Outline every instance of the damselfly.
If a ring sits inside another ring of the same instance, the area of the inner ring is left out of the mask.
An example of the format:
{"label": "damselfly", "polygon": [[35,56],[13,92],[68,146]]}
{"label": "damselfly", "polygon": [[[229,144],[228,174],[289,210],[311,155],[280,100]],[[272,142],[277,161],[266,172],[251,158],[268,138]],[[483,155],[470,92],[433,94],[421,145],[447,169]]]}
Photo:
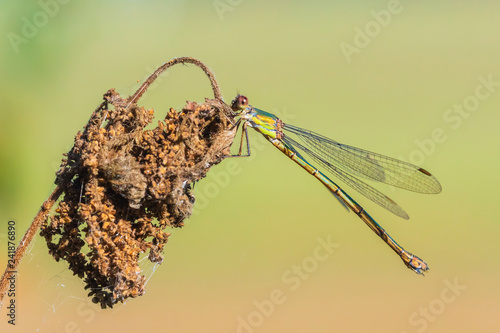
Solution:
{"label": "damselfly", "polygon": [[[284,123],[274,115],[251,106],[245,96],[239,95],[231,102],[231,107],[239,116],[236,126],[243,124],[242,133],[238,156],[250,156],[250,148],[248,138],[247,127],[253,128],[260,133],[277,148],[322,183],[344,207],[351,210],[360,218],[401,257],[406,266],[418,274],[422,274],[429,269],[427,263],[417,256],[410,253],[401,246],[353,199],[328,177],[305,159],[301,153],[305,153],[317,163],[342,181],[368,198],[396,215],[405,219],[409,218],[405,211],[396,203],[376,189],[357,178],[362,177],[408,190],[423,193],[441,193],[441,186],[437,179],[426,170],[406,162],[358,148],[342,144],[314,132]],[[247,145],[247,155],[242,154],[244,134]],[[299,141],[294,140],[294,135]]]}

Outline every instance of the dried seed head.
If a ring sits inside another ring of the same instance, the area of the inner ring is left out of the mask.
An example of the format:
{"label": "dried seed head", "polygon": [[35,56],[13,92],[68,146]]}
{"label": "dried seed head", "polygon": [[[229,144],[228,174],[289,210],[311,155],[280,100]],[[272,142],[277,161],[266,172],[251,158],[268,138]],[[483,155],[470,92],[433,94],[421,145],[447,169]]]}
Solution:
{"label": "dried seed head", "polygon": [[[138,262],[139,254],[149,251],[149,260],[160,264],[163,259],[162,252],[170,234],[163,230],[167,227],[181,227],[185,218],[190,216],[194,202],[191,185],[205,176],[209,169],[227,156],[236,131],[227,117],[220,117],[220,110],[225,107],[219,100],[207,100],[205,104],[189,102],[181,114],[171,108],[164,120],[151,130],[144,130],[145,126],[152,122],[154,114],[152,110],[146,110],[133,103],[127,108],[128,102],[120,97],[113,89],[105,95],[109,107],[102,107],[94,112],[83,132],[77,134],[74,146],[62,163],[56,180],[57,184],[65,184],[64,195],[49,223],[43,227],[41,233],[45,238],[50,252],[56,260],[66,260],[74,274],[84,279],[90,296],[104,308],[131,297],[143,295],[145,278],[142,274]],[[71,180],[64,182],[71,173]],[[106,125],[100,124],[106,117]]]}

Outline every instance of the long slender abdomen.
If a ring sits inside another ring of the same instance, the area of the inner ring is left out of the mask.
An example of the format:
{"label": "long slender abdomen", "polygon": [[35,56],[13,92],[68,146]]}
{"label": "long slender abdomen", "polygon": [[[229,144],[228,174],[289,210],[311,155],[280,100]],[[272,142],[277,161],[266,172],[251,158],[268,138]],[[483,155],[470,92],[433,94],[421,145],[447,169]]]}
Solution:
{"label": "long slender abdomen", "polygon": [[422,274],[429,269],[427,264],[423,260],[407,251],[396,242],[370,215],[353,199],[337,185],[321,172],[295,153],[295,152],[286,147],[282,141],[278,139],[265,136],[272,144],[322,183],[334,195],[361,219],[388,245],[399,255],[407,267],[419,274]]}

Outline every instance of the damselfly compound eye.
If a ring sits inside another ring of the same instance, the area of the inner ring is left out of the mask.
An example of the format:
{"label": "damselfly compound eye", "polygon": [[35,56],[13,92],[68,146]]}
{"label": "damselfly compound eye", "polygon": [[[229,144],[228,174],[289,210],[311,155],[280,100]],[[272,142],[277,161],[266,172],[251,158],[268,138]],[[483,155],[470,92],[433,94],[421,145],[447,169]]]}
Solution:
{"label": "damselfly compound eye", "polygon": [[239,98],[239,102],[242,107],[247,107],[248,105],[248,100],[246,96],[244,96],[240,95]]}
{"label": "damselfly compound eye", "polygon": [[248,100],[246,96],[241,95],[237,95],[233,101],[231,103],[231,107],[233,111],[238,111],[242,110],[248,106]]}

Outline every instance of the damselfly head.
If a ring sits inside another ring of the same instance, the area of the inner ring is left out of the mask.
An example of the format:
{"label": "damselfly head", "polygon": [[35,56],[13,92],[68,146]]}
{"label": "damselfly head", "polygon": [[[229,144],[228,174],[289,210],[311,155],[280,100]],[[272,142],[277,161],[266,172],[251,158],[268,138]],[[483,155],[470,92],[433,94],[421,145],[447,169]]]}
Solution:
{"label": "damselfly head", "polygon": [[240,111],[246,108],[249,104],[248,105],[248,100],[246,96],[240,95],[238,94],[235,98],[231,103],[231,107],[233,111]]}

